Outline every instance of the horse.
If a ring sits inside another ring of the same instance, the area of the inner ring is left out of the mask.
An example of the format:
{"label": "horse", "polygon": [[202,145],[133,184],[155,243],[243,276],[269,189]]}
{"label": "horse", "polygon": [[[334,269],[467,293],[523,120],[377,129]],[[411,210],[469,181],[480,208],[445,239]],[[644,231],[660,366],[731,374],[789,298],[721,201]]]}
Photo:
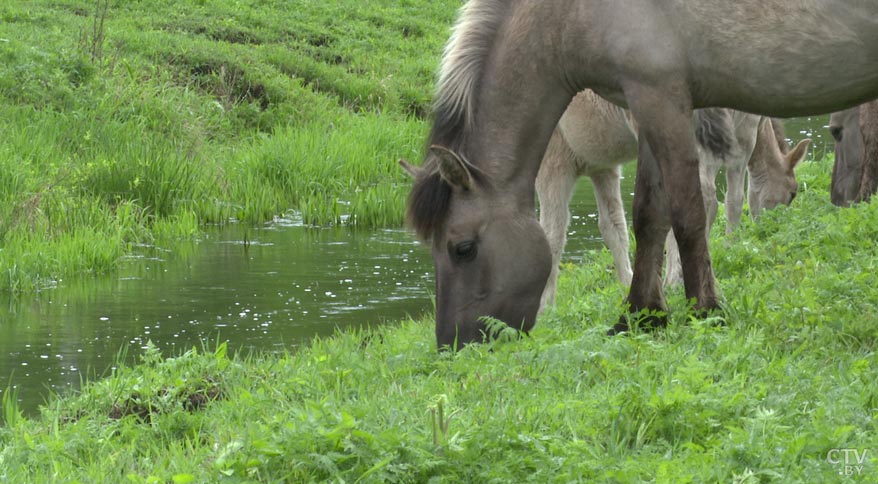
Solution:
{"label": "horse", "polygon": [[878,188],[878,101],[873,101],[845,110],[832,113],[830,117],[829,130],[835,141],[835,158],[831,182],[831,202],[838,206],[847,206],[851,203],[868,201]]}
{"label": "horse", "polygon": [[[540,204],[539,221],[547,236],[553,259],[552,269],[541,299],[541,309],[553,304],[560,260],[565,244],[570,215],[569,204],[577,178],[588,175],[593,185],[598,211],[598,225],[601,236],[613,257],[617,277],[624,286],[630,285],[632,274],[629,258],[629,238],[620,189],[621,166],[637,157],[636,128],[629,112],[604,100],[588,89],[575,96],[561,118],[550,140],[536,179],[536,190]],[[782,121],[726,109],[694,111],[700,164],[700,182],[707,212],[708,227],[712,226],[717,210],[716,185],[715,180],[720,168],[725,167],[727,190],[725,200],[728,234],[739,224],[743,207],[745,171],[750,170],[750,215],[755,218],[763,210],[790,203],[795,196],[798,187],[794,169],[806,154],[810,139],[801,140],[791,151],[786,141]],[[682,284],[682,273],[674,237],[669,233],[666,245],[665,287]]]}
{"label": "horse", "polygon": [[668,324],[661,278],[665,236],[672,228],[680,249],[685,293],[696,315],[722,314],[706,236],[707,218],[700,187],[696,137],[691,125],[694,108],[724,107],[767,116],[792,117],[841,110],[878,97],[878,2],[823,2],[809,0],[470,0],[464,4],[444,50],[439,70],[422,173],[414,183],[407,201],[407,220],[419,238],[430,244],[435,271],[436,337],[439,348],[457,349],[470,342],[482,341],[498,320],[525,333],[532,330],[552,264],[551,249],[535,215],[535,180],[550,137],[573,96],[587,88],[631,112],[638,125],[638,156],[633,213],[636,248],[626,311],[607,333],[612,335],[627,332],[632,326],[651,330]]}

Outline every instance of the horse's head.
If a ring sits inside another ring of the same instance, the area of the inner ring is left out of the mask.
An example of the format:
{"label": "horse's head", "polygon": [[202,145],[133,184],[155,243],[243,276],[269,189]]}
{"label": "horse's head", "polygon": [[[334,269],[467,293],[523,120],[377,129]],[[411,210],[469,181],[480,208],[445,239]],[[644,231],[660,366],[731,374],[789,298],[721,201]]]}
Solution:
{"label": "horse's head", "polygon": [[484,317],[492,317],[524,332],[533,328],[540,303],[540,298],[551,269],[552,260],[547,240],[536,219],[534,209],[522,206],[520,194],[498,190],[483,174],[457,154],[445,148],[433,146],[423,166],[419,169],[401,161],[402,166],[415,178],[415,185],[409,199],[408,218],[420,237],[431,241],[436,281],[436,334],[438,346],[458,349],[467,343],[483,340],[486,332]]}
{"label": "horse's head", "polygon": [[864,148],[862,137],[859,127],[859,116],[860,108],[858,106],[853,108],[833,113],[830,117],[829,130],[835,141],[835,159],[832,176],[831,187],[831,200],[833,204],[840,206],[846,206],[856,198],[861,183]]}
{"label": "horse's head", "polygon": [[797,195],[798,185],[795,173],[795,168],[806,156],[811,139],[803,139],[790,150],[785,152],[786,142],[782,137],[778,140],[778,135],[772,127],[772,121],[768,118],[762,118],[757,136],[757,143],[748,165],[750,173],[749,205],[751,214],[755,218],[764,210],[769,210],[780,205],[789,205]]}

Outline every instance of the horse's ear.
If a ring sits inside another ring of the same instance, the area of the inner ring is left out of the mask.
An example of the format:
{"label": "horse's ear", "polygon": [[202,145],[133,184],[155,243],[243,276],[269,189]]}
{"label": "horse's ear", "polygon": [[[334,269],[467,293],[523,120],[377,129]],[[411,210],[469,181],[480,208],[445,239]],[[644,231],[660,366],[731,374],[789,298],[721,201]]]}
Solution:
{"label": "horse's ear", "polygon": [[784,155],[790,170],[793,170],[805,157],[809,144],[813,141],[809,138],[805,138],[798,143],[790,152]]}
{"label": "horse's ear", "polygon": [[459,155],[447,148],[437,145],[431,145],[430,152],[439,160],[439,171],[441,178],[454,187],[464,190],[471,190],[474,186],[474,179],[469,169],[466,164]]}
{"label": "horse's ear", "polygon": [[421,169],[411,164],[407,161],[403,159],[398,160],[399,165],[403,168],[406,173],[414,179],[418,178],[421,172]]}

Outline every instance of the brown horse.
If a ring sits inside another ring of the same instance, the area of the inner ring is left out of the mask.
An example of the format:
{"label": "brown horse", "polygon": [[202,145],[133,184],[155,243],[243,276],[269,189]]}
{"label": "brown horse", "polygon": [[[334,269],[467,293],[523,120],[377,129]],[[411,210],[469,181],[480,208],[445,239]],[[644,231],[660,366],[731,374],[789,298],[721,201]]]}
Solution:
{"label": "brown horse", "polygon": [[438,345],[455,347],[484,338],[487,316],[525,331],[532,329],[553,260],[545,236],[535,217],[534,183],[543,154],[560,117],[575,94],[589,87],[606,99],[630,109],[638,125],[639,153],[633,214],[636,248],[632,282],[627,302],[634,316],[623,316],[610,332],[628,331],[630,318],[646,327],[664,326],[666,307],[660,279],[665,236],[672,227],[681,252],[685,293],[700,314],[720,307],[706,237],[706,215],[699,184],[698,159],[691,115],[694,108],[725,107],[769,116],[790,117],[844,109],[878,97],[878,1],[825,2],[805,0],[470,0],[463,8],[441,63],[424,173],[415,183],[408,202],[408,219],[421,238],[431,240],[436,280],[436,332]]}
{"label": "brown horse", "polygon": [[878,100],[845,110],[833,113],[830,118],[829,129],[835,141],[835,158],[831,186],[831,200],[834,205],[846,206],[853,202],[868,201],[878,188]]}

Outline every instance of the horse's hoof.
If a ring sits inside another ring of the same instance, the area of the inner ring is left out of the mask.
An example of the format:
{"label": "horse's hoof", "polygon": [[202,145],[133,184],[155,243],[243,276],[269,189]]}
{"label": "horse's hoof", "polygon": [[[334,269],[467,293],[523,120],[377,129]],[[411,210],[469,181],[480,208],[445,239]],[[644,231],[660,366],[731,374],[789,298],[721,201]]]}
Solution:
{"label": "horse's hoof", "polygon": [[608,336],[613,336],[631,331],[633,329],[638,329],[650,332],[667,326],[667,315],[662,312],[640,312],[621,316],[618,322],[606,332]]}
{"label": "horse's hoof", "polygon": [[714,326],[721,327],[727,326],[727,312],[722,306],[718,305],[711,308],[698,308],[693,311],[693,317],[700,320],[710,320],[710,324]]}
{"label": "horse's hoof", "polygon": [[638,326],[645,331],[652,331],[666,327],[668,323],[667,315],[663,313],[659,314],[653,313],[649,314],[635,316],[638,318]]}
{"label": "horse's hoof", "polygon": [[629,330],[626,317],[622,316],[619,322],[612,326],[607,332],[607,336],[615,336],[620,334],[627,333]]}

